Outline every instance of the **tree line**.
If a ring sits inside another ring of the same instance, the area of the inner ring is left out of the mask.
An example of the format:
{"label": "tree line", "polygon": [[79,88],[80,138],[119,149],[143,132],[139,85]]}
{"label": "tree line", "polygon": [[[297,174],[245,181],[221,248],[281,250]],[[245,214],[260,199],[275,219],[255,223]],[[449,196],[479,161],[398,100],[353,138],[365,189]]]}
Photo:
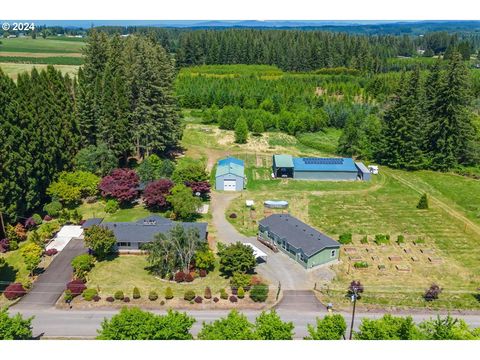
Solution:
{"label": "tree line", "polygon": [[[98,330],[97,339],[104,340],[190,340],[195,339],[190,330],[197,320],[184,312],[170,310],[164,315],[158,315],[135,307],[129,308],[125,307],[110,319],[105,319]],[[464,320],[453,318],[449,316],[426,320],[416,325],[411,317],[398,317],[387,314],[378,319],[363,318],[358,330],[353,333],[354,340],[474,340],[480,338],[479,328],[472,328],[467,325]],[[204,322],[196,337],[201,340],[292,340],[295,335],[293,322],[284,322],[275,310],[261,312],[256,318],[254,322],[250,322],[245,315],[234,309],[228,315],[210,323]],[[308,335],[303,339],[308,340],[340,340],[346,338],[347,325],[343,316],[339,314],[331,314],[321,318],[317,318],[314,325],[310,324],[307,327]],[[0,313],[0,340],[32,339],[32,322],[33,318],[25,319],[18,314],[11,318],[4,308]]]}
{"label": "tree line", "polygon": [[77,79],[73,79],[50,66],[45,70],[39,71],[34,69],[29,73],[20,74],[15,82],[0,70],[0,173],[0,209],[8,223],[27,218],[32,212],[41,208],[47,199],[46,190],[61,171],[72,169],[77,162],[89,167],[89,163],[97,163],[104,173],[120,165],[125,165],[131,157],[139,159],[150,154],[164,156],[177,147],[182,134],[181,118],[176,98],[173,91],[173,84],[176,74],[173,59],[162,47],[147,37],[133,36],[126,39],[93,31],[88,38],[84,53],[85,64],[79,71]]}

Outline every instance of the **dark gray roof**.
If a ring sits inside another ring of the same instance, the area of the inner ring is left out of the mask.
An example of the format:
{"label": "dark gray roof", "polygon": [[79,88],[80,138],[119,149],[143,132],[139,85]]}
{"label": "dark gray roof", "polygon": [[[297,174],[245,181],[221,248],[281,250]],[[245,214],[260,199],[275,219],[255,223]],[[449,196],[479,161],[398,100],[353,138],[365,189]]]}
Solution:
{"label": "dark gray roof", "polygon": [[82,228],[85,229],[89,228],[90,227],[95,225],[99,225],[103,220],[102,218],[89,218],[91,219],[87,219],[82,225]]}
{"label": "dark gray roof", "polygon": [[[185,229],[194,228],[198,229],[200,235],[200,239],[205,240],[207,235],[207,223],[176,222],[158,215],[150,215],[145,218],[139,220],[135,222],[103,222],[101,225],[113,231],[116,238],[117,242],[134,242],[145,243],[153,241],[155,236],[160,233],[166,233],[177,224],[182,225]],[[94,219],[89,219],[86,222]]]}
{"label": "dark gray roof", "polygon": [[267,228],[271,232],[275,234],[282,239],[284,239],[292,246],[297,249],[301,249],[306,256],[310,256],[314,255],[325,248],[338,248],[340,244],[326,235],[288,214],[273,214],[266,218],[263,219],[258,223],[262,226]]}

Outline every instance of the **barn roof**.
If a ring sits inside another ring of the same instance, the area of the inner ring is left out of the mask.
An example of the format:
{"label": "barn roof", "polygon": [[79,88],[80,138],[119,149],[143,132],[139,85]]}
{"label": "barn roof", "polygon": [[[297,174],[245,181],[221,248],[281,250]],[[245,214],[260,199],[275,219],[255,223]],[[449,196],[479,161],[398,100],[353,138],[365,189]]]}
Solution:
{"label": "barn roof", "polygon": [[290,155],[274,155],[273,158],[274,163],[276,167],[293,168],[294,166],[293,157]]}
{"label": "barn roof", "polygon": [[219,161],[218,162],[215,176],[218,177],[223,175],[227,175],[232,174],[241,177],[245,177],[244,172],[244,165],[243,161],[232,157],[228,157],[230,158],[223,159]]}
{"label": "barn roof", "polygon": [[315,172],[319,171],[330,172],[353,172],[357,173],[358,171],[352,158],[293,158],[294,168],[295,171],[311,171]]}

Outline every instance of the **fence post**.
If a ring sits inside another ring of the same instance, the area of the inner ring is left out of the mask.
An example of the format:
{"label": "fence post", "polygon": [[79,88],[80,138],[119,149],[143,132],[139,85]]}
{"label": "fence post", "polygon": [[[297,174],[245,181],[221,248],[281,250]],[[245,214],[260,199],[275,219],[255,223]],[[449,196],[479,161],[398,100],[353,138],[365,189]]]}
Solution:
{"label": "fence post", "polygon": [[276,301],[278,300],[279,294],[281,290],[281,284],[279,281],[278,286],[276,297]]}

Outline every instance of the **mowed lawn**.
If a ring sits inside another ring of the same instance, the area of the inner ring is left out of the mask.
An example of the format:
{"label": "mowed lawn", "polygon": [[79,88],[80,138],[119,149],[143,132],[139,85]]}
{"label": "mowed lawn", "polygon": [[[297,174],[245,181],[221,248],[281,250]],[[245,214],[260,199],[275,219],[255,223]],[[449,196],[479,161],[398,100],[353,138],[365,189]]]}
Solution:
{"label": "mowed lawn", "polygon": [[211,272],[204,278],[197,278],[191,283],[178,283],[166,281],[151,274],[145,269],[148,265],[145,255],[121,255],[109,261],[98,262],[89,274],[87,286],[99,289],[100,295],[104,297],[113,296],[115,291],[122,290],[126,296],[131,296],[134,286],[138,287],[143,296],[147,296],[149,291],[156,291],[161,298],[164,299],[166,287],[171,287],[175,297],[183,297],[185,291],[190,289],[194,290],[196,294],[203,296],[205,287],[210,286],[213,296],[218,296],[220,289],[228,287],[229,282],[218,274],[218,270]]}

